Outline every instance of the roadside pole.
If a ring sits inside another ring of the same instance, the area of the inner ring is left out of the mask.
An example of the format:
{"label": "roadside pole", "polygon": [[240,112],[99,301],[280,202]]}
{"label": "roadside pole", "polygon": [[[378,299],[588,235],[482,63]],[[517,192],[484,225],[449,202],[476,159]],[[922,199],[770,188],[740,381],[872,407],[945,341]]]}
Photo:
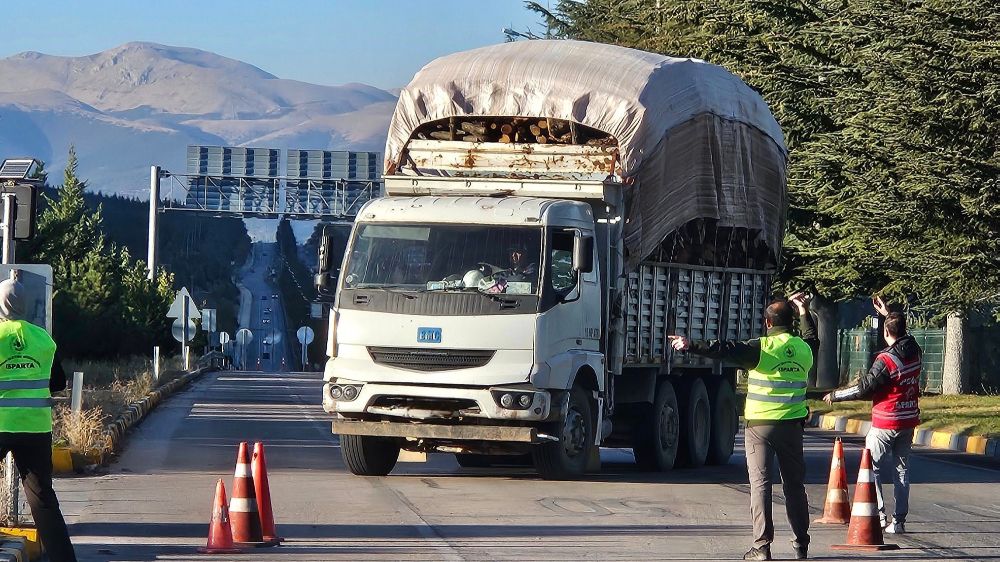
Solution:
{"label": "roadside pole", "polygon": [[154,346],[153,351],[153,373],[154,383],[158,383],[160,376],[160,350],[159,346]]}
{"label": "roadside pole", "polygon": [[84,372],[73,372],[73,382],[71,396],[71,410],[75,415],[79,415],[82,411],[82,396],[84,376]]}
{"label": "roadside pole", "polygon": [[13,264],[15,259],[15,246],[14,229],[16,206],[16,196],[12,193],[3,193],[3,220],[2,224],[3,238],[2,264]]}
{"label": "roadside pole", "polygon": [[158,217],[157,208],[159,203],[160,189],[160,180],[161,170],[159,166],[151,166],[150,183],[149,217],[148,232],[147,271],[147,279],[152,280],[155,278],[155,273],[157,265],[157,235]]}
{"label": "roadside pole", "polygon": [[183,296],[182,309],[182,332],[183,336],[182,347],[182,355],[185,372],[190,369],[189,360],[190,347],[188,343],[190,337],[189,328],[190,299],[186,294]]}

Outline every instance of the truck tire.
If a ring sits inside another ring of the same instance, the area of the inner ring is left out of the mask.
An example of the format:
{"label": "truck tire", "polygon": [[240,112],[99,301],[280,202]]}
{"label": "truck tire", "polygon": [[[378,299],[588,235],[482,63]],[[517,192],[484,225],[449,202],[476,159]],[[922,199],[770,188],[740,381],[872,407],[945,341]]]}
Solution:
{"label": "truck tire", "polygon": [[739,425],[735,392],[731,384],[726,379],[719,379],[709,385],[709,389],[711,405],[711,417],[710,438],[706,463],[712,465],[720,465],[727,464],[734,450],[735,440]]}
{"label": "truck tire", "polygon": [[708,394],[705,384],[700,377],[692,377],[686,384],[686,400],[682,403],[681,412],[681,432],[680,446],[678,452],[678,462],[680,466],[696,468],[704,465],[708,454],[711,429],[711,408]]}
{"label": "truck tire", "polygon": [[651,471],[668,471],[673,468],[678,451],[680,426],[680,414],[673,384],[665,379],[658,386],[652,407],[638,422],[635,432],[633,452],[640,469]]}
{"label": "truck tire", "polygon": [[472,454],[466,453],[456,453],[455,456],[456,460],[461,467],[466,468],[488,468],[492,466],[491,457],[487,455]]}
{"label": "truck tire", "polygon": [[390,473],[394,467],[398,459],[400,448],[394,441],[377,437],[356,435],[340,435],[340,445],[342,457],[345,464],[353,474],[364,476],[384,476]]}
{"label": "truck tire", "polygon": [[561,439],[557,442],[551,442],[533,446],[532,458],[535,469],[544,479],[555,480],[570,480],[578,478],[585,473],[595,439],[595,422],[592,412],[591,402],[587,392],[582,387],[574,386],[570,393],[568,412],[565,420],[557,427],[553,428],[553,434]]}

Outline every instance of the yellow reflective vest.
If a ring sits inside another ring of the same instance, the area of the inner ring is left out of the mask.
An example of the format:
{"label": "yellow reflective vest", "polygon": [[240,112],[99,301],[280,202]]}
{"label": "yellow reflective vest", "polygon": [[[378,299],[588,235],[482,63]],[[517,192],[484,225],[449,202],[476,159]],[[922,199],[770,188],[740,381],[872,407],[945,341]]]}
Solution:
{"label": "yellow reflective vest", "polygon": [[0,432],[29,433],[47,433],[52,431],[52,402],[49,385],[56,347],[55,343],[44,329],[22,320],[0,321]]}
{"label": "yellow reflective vest", "polygon": [[808,374],[813,364],[813,354],[811,348],[803,339],[788,333],[760,337],[760,356],[757,366],[749,372],[745,414],[745,420],[784,420],[804,418],[809,413],[805,401]]}

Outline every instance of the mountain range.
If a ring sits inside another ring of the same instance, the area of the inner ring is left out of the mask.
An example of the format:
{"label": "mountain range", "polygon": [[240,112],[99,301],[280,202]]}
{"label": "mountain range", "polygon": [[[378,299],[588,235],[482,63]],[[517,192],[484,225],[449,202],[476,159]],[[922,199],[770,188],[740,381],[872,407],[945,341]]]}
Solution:
{"label": "mountain range", "polygon": [[383,151],[389,121],[396,102],[396,94],[360,83],[326,86],[279,78],[250,64],[197,49],[133,42],[89,56],[65,57],[26,51],[0,60],[0,157],[31,156],[45,161],[52,183],[59,183],[69,146],[74,144],[79,160],[79,176],[87,180],[92,190],[148,199],[149,167],[156,164],[174,172],[186,172],[186,146],[190,144],[309,149]]}

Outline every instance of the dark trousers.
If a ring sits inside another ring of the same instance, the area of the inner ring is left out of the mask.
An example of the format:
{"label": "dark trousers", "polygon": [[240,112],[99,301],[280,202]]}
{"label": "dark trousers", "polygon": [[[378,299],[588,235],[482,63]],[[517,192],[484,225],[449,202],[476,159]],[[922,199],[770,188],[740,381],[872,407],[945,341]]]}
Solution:
{"label": "dark trousers", "polygon": [[804,428],[801,423],[783,423],[772,425],[759,425],[745,428],[745,445],[750,485],[751,512],[755,547],[769,545],[774,539],[772,512],[772,485],[771,470],[773,458],[777,457],[782,482],[787,517],[794,536],[793,543],[797,546],[807,546],[809,542],[808,528],[809,524],[809,507],[804,484],[806,468],[803,451],[803,438]]}
{"label": "dark trousers", "polygon": [[52,562],[75,562],[76,558],[69,536],[66,524],[60,510],[57,498],[52,486],[52,433],[0,433],[0,460],[8,452],[12,452],[38,532],[40,539]]}

